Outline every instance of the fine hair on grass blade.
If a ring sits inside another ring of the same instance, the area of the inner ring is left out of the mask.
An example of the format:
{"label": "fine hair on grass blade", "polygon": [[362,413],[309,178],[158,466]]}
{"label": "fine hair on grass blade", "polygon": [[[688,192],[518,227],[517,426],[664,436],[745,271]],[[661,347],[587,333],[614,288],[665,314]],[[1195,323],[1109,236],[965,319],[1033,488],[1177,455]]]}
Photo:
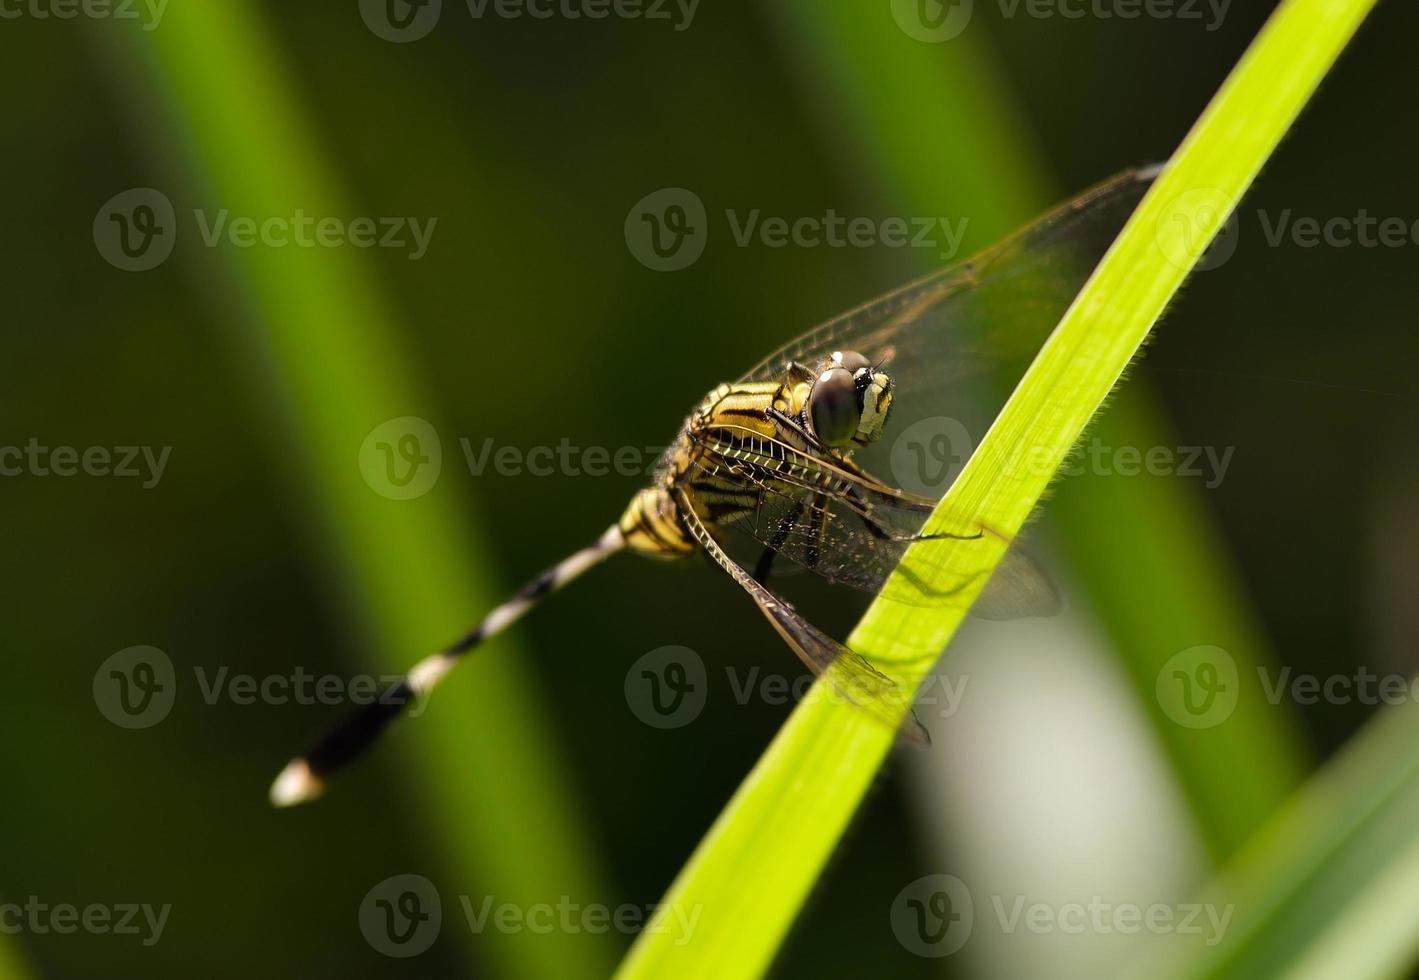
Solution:
{"label": "fine hair on grass blade", "polygon": [[[1024,524],[1057,468],[1124,371],[1164,309],[1372,6],[1371,0],[1288,0],[1279,7],[1179,149],[1120,237],[1050,337],[937,511],[971,515],[1008,538]],[[767,968],[891,746],[892,734],[860,712],[810,697],[799,706],[709,832],[668,893],[660,914],[640,937],[620,969],[623,977],[733,977],[761,975]],[[964,617],[961,607],[901,608],[901,603],[875,602],[847,643],[913,690]],[[919,575],[958,582],[989,571],[1005,552],[1006,542],[992,535],[936,564],[911,549],[901,563]],[[701,913],[693,937],[675,936],[673,911],[689,907]]]}
{"label": "fine hair on grass blade", "polygon": [[[1309,753],[1294,710],[1268,703],[1260,690],[1241,685],[1228,724],[1201,731],[1180,726],[1159,705],[1156,680],[1169,657],[1204,640],[1227,650],[1242,675],[1276,665],[1203,494],[1174,478],[1114,479],[1086,471],[1050,486],[1049,515],[1071,579],[1108,637],[1107,650],[1129,679],[1212,860],[1221,862],[1246,840],[1305,775]],[[1019,225],[1056,198],[1032,157],[1027,122],[1008,94],[1007,69],[979,31],[951,38],[949,59],[937,47],[905,39],[897,24],[872,6],[793,0],[772,7],[786,50],[795,56],[808,104],[821,107],[818,125],[842,160],[830,160],[853,178],[853,193],[886,195],[908,214],[970,208],[967,253]],[[1089,441],[1111,446],[1168,446],[1176,440],[1146,378],[1130,377],[1090,425]],[[863,154],[878,186],[859,190]],[[923,257],[923,272],[936,264]]]}

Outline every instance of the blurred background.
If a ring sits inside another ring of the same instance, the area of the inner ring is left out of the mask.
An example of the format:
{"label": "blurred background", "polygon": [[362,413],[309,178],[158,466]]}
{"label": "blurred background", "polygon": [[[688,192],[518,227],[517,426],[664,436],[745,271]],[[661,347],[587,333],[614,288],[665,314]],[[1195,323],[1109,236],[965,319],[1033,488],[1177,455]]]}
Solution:
{"label": "blurred background", "polygon": [[[779,2],[619,7],[596,19],[581,5],[207,2],[78,8],[40,0],[4,8],[4,369],[0,398],[8,705],[0,720],[7,804],[0,809],[0,976],[605,976],[791,708],[760,685],[801,671],[747,599],[710,566],[619,559],[557,596],[454,676],[428,707],[313,806],[277,812],[265,796],[274,773],[361,692],[454,636],[535,572],[594,539],[618,515],[690,405],[797,332],[1003,235],[1045,207],[1123,168],[1167,158],[1265,20],[1272,4],[1179,5],[1129,18],[1127,4]],[[1067,598],[1056,620],[969,626],[940,669],[963,696],[926,714],[934,748],[894,756],[778,960],[777,976],[1111,976],[1152,955],[1201,957],[1272,919],[1271,967],[1308,946],[1401,851],[1345,852],[1346,887],[1321,878],[1346,833],[1319,845],[1285,819],[1290,795],[1377,714],[1378,676],[1412,709],[1419,527],[1415,402],[1416,135],[1401,112],[1419,9],[1382,5],[1262,175],[1208,269],[1191,280],[1031,534]],[[1069,904],[1177,909],[1219,869],[1246,862],[1258,831],[1311,876],[1271,890],[1262,853],[1261,898],[1214,930],[1073,928]],[[655,719],[640,683],[647,655],[701,665],[705,696],[687,718]],[[859,248],[735,236],[755,212],[762,219],[868,218],[878,233]],[[1320,810],[1366,799],[1365,820],[1419,811],[1377,748],[1370,769],[1314,797]],[[691,192],[703,234],[659,252],[638,231],[666,188]],[[863,606],[803,581],[794,592],[815,623],[845,636]],[[961,240],[897,246],[879,231],[889,219],[945,219]],[[960,887],[975,910],[967,926],[921,896]],[[404,941],[379,927],[410,893],[422,896]],[[558,447],[600,447],[623,464],[557,456]],[[1392,943],[1383,969],[1403,974],[1410,950]],[[1151,474],[1125,451],[1166,450]]]}

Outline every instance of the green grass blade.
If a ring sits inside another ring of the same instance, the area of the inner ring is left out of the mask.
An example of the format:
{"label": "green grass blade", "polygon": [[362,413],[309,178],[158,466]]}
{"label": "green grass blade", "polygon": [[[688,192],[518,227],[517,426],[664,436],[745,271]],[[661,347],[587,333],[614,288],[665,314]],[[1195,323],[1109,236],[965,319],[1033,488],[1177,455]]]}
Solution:
{"label": "green grass blade", "polygon": [[[1242,676],[1272,662],[1201,502],[1176,479],[1142,476],[1128,481],[1086,474],[1058,485],[1050,513],[1063,536],[1077,574],[1167,755],[1202,840],[1218,861],[1234,852],[1299,782],[1308,765],[1292,708],[1266,704],[1259,687],[1245,685],[1227,724],[1204,730],[1184,728],[1160,710],[1154,684],[1170,655],[1203,642],[1227,649]],[[1022,223],[1057,197],[1028,163],[1033,158],[1014,107],[1002,95],[1009,87],[971,30],[940,46],[907,39],[894,20],[872,5],[796,0],[778,7],[791,50],[805,52],[807,87],[834,108],[835,118],[823,121],[851,159],[868,161],[889,199],[906,214],[934,214],[944,186],[972,217],[968,230],[977,248]],[[1143,447],[1173,445],[1142,383],[1133,381],[1098,419],[1091,431],[1104,445]]]}
{"label": "green grass blade", "polygon": [[[960,529],[963,514],[1009,537],[1025,522],[1046,486],[1220,225],[1265,162],[1372,5],[1371,0],[1289,0],[1279,8],[1215,98],[1043,348],[929,523],[929,528]],[[719,978],[761,975],[769,964],[893,742],[891,733],[861,713],[819,696],[800,705],[717,821],[669,892],[660,915],[644,933],[621,968],[623,977]],[[876,602],[848,641],[913,690],[964,617],[963,607],[909,607],[902,603]],[[935,565],[919,547],[908,551],[902,566],[940,588],[973,581],[961,598],[969,600],[1006,549],[1003,539],[988,535],[971,548],[952,549],[947,560]],[[689,943],[673,929],[674,910],[699,912],[699,923]]]}
{"label": "green grass blade", "polygon": [[1210,948],[1169,936],[1134,973],[1148,978],[1248,978],[1257,976],[1377,978],[1406,976],[1419,953],[1419,753],[1419,705],[1412,702],[1383,710],[1283,808],[1202,900],[1223,909],[1233,907],[1231,923],[1221,942]]}
{"label": "green grass blade", "polygon": [[18,944],[7,937],[0,941],[0,980],[26,980],[35,975],[29,967]]}
{"label": "green grass blade", "polygon": [[[420,392],[387,302],[374,285],[369,263],[347,248],[237,249],[236,272],[243,290],[231,298],[247,305],[249,369],[262,401],[285,405],[278,423],[293,426],[289,464],[307,511],[321,523],[331,573],[359,611],[372,673],[395,671],[458,633],[500,597],[474,562],[484,550],[464,513],[468,501],[440,488],[415,501],[388,501],[366,486],[355,463],[363,439],[377,425],[395,416],[432,415],[432,398]],[[405,753],[401,768],[411,772],[413,821],[442,854],[447,884],[475,888],[511,905],[603,900],[605,894],[579,827],[537,705],[507,640],[501,639],[440,691],[433,707],[388,750]],[[131,48],[153,80],[152,95],[166,107],[207,196],[234,215],[349,215],[333,169],[311,134],[319,130],[301,113],[299,93],[251,3],[232,1],[184,6],[152,33],[130,32]],[[506,976],[567,978],[604,976],[614,962],[613,939],[587,931],[569,935],[453,929]],[[265,391],[273,373],[277,391]]]}

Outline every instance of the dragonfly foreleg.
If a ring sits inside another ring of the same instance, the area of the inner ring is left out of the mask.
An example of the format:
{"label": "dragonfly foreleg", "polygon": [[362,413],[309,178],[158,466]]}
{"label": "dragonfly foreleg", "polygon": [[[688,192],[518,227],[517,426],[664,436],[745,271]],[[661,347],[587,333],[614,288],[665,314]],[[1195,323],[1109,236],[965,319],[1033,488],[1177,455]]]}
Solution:
{"label": "dragonfly foreleg", "polygon": [[802,515],[804,508],[803,501],[798,501],[793,508],[779,523],[773,535],[756,564],[753,575],[754,579],[761,584],[766,584],[778,552],[784,545],[793,527]]}

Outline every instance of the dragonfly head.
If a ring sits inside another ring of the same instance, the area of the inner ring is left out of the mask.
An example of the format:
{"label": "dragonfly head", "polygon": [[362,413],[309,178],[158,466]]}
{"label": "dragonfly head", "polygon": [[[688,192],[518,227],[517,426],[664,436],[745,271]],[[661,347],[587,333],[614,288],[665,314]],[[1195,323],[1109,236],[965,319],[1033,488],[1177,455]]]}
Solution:
{"label": "dragonfly head", "polygon": [[873,365],[866,356],[854,351],[838,351],[822,361],[818,375],[808,395],[805,413],[810,431],[820,443],[833,448],[864,447],[881,439],[893,401],[893,381],[880,365]]}

